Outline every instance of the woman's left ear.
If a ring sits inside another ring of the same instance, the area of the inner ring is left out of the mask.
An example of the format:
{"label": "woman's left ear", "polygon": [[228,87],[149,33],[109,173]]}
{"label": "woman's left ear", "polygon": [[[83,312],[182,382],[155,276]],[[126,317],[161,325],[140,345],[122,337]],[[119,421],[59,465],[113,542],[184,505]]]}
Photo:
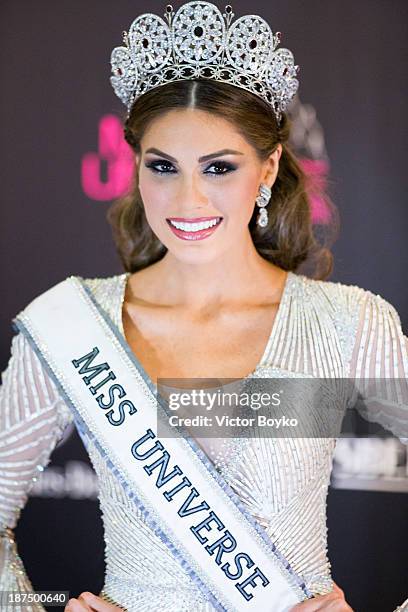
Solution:
{"label": "woman's left ear", "polygon": [[263,178],[262,182],[271,188],[276,179],[278,173],[279,167],[279,162],[283,149],[281,143],[278,144],[273,152],[266,161],[266,167]]}

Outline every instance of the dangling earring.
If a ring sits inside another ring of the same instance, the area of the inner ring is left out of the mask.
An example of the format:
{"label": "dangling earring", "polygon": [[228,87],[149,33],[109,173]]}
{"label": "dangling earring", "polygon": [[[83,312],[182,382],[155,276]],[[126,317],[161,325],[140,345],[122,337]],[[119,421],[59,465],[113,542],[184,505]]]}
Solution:
{"label": "dangling earring", "polygon": [[267,205],[270,200],[271,196],[271,189],[265,183],[261,183],[259,190],[259,194],[256,199],[256,203],[260,208],[260,210],[257,218],[257,222],[258,226],[262,227],[266,227],[268,223],[268,214],[266,208]]}

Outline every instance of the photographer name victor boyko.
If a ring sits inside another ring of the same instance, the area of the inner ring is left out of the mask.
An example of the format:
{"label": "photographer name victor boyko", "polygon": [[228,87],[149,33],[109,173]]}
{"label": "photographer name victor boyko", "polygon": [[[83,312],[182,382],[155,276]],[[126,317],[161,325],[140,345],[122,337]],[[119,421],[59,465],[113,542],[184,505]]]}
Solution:
{"label": "photographer name victor boyko", "polygon": [[296,427],[299,421],[295,418],[288,418],[284,416],[277,418],[267,417],[264,415],[258,415],[255,417],[240,417],[242,416],[231,417],[227,415],[215,415],[214,418],[206,415],[197,415],[193,417],[181,417],[177,415],[171,415],[169,418],[169,425],[177,427],[183,426],[188,427],[212,427],[213,425],[231,427],[250,427],[256,425],[260,427],[272,427],[279,429],[282,427]]}
{"label": "photographer name victor boyko", "polygon": [[[178,414],[168,416],[168,424],[172,427],[186,427],[209,428],[214,426],[222,428],[265,427],[279,429],[287,427],[297,427],[298,419],[281,415],[259,414],[252,416],[250,412],[264,408],[279,407],[281,403],[281,395],[283,391],[271,393],[241,393],[221,391],[211,391],[200,389],[192,389],[187,392],[171,392],[168,396],[168,406],[171,411],[179,411]],[[208,411],[214,411],[218,409],[224,409],[213,416],[208,415]],[[191,407],[195,414],[191,414]]]}

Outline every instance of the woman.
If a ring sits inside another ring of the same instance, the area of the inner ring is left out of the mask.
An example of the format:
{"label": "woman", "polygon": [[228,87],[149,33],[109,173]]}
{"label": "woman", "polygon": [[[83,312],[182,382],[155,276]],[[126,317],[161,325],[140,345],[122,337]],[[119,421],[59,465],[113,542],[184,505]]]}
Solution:
{"label": "woman", "polygon": [[[385,299],[364,289],[323,280],[331,273],[331,253],[319,248],[312,231],[305,176],[288,146],[289,122],[284,110],[246,88],[206,75],[191,75],[147,88],[135,97],[135,63],[159,66],[153,45],[166,49],[153,34],[136,37],[143,15],[124,40],[144,55],[122,59],[121,69],[114,61],[114,89],[129,106],[124,135],[135,154],[135,179],[132,193],[115,203],[109,217],[125,272],[112,277],[90,279],[70,278],[109,339],[137,366],[144,392],[154,391],[160,378],[239,378],[285,376],[359,379],[387,375],[406,379],[408,372],[408,345],[396,310]],[[67,425],[74,419],[98,475],[105,532],[107,572],[101,594],[84,593],[68,602],[65,610],[218,610],[223,600],[205,589],[190,565],[181,563],[171,542],[156,528],[140,504],[135,507],[135,494],[104,446],[96,433],[86,411],[75,408],[74,393],[35,338],[42,321],[30,307],[15,319],[18,334],[13,338],[11,359],[3,377],[0,418],[5,451],[1,455],[5,504],[0,507],[4,558],[2,590],[32,589],[15,548],[12,531],[37,470],[42,470]],[[342,590],[332,581],[327,553],[325,502],[336,438],[287,438],[252,443],[240,438],[219,444],[209,437],[192,447],[214,477],[214,466],[244,509],[237,522],[251,529],[251,515],[277,549],[305,594],[289,609],[279,597],[268,607],[251,608],[303,612],[318,610],[350,611]],[[94,374],[108,369],[107,363],[90,366],[102,343],[86,355],[79,351],[71,362],[83,375],[76,398],[90,391],[104,410],[110,406],[97,393],[104,381],[92,386]],[[168,23],[176,30],[178,17],[193,20],[195,40],[205,28],[219,18],[216,7],[207,3],[187,3]],[[134,425],[133,414],[140,412],[142,403],[129,401],[119,421],[110,413],[112,439],[125,418]],[[320,267],[314,280],[295,271],[313,256]],[[68,323],[71,311],[67,304],[73,293],[55,303]],[[55,354],[70,341],[69,332],[57,335]],[[45,333],[53,326],[51,319],[43,316]],[[110,380],[119,381],[118,370],[109,369]],[[147,457],[132,445],[133,458]],[[369,390],[360,385],[359,390],[369,403]],[[225,18],[229,27],[232,13],[226,9]],[[345,405],[352,405],[355,397],[347,396]],[[261,19],[255,23],[265,33]]]}

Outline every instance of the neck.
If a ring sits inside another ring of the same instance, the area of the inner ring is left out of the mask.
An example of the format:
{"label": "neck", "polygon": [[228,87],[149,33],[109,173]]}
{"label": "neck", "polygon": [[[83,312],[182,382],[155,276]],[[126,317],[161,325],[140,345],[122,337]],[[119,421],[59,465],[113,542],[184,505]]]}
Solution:
{"label": "neck", "polygon": [[163,259],[154,264],[155,283],[152,289],[156,295],[151,298],[156,302],[184,306],[198,310],[211,306],[218,307],[223,304],[237,302],[255,302],[265,296],[265,287],[269,287],[271,299],[280,294],[286,274],[282,269],[265,260],[257,251],[253,244],[252,240],[249,235],[249,244],[237,246],[224,252],[217,258],[207,262],[194,263],[184,262],[178,259],[171,253],[167,252]]}

